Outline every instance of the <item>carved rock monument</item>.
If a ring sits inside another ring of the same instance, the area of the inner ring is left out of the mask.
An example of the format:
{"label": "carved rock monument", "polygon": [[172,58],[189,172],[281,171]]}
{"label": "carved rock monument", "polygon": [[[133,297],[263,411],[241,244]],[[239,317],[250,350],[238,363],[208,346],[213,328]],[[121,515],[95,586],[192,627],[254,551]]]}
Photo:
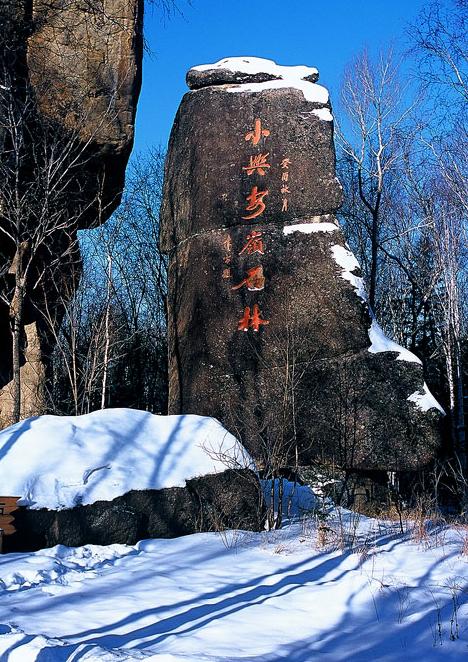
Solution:
{"label": "carved rock monument", "polygon": [[172,131],[166,166],[162,222],[162,243],[170,258],[169,278],[170,412],[212,415],[238,436],[261,464],[280,454],[275,463],[331,461],[346,469],[409,470],[428,462],[437,448],[440,407],[425,386],[420,360],[385,337],[369,311],[357,262],[347,246],[334,215],[342,201],[342,189],[336,177],[331,107],[327,90],[316,83],[318,70],[306,67],[283,67],[255,58],[230,58],[214,64],[195,67],[186,76],[191,91],[184,96]]}

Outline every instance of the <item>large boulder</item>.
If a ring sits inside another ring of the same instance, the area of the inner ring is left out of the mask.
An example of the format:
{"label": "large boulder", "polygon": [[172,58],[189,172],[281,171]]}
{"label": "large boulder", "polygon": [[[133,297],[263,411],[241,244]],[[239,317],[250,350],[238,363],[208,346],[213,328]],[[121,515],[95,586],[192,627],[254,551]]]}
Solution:
{"label": "large boulder", "polygon": [[[26,45],[26,59],[29,78],[36,96],[38,113],[72,131],[76,131],[86,150],[86,183],[91,209],[80,217],[79,226],[85,228],[95,223],[99,207],[105,210],[100,222],[104,222],[119,203],[124,183],[125,169],[133,143],[136,109],[141,83],[143,0],[103,0],[98,3],[80,2],[64,2],[60,0],[35,0],[32,4],[32,28]],[[99,200],[95,197],[99,189]]]}
{"label": "large boulder", "polygon": [[203,476],[187,480],[185,487],[176,487],[157,490],[133,490],[110,501],[98,501],[89,505],[60,510],[19,508],[14,513],[15,534],[4,537],[3,552],[32,551],[60,544],[68,546],[81,546],[87,544],[106,545],[116,543],[133,545],[140,540],[151,538],[169,538],[201,532],[219,532],[231,528],[259,531],[264,523],[262,494],[258,477],[250,470],[235,470],[229,469],[221,473]]}
{"label": "large boulder", "polygon": [[385,337],[369,311],[357,262],[349,250],[334,215],[342,202],[342,189],[336,177],[331,108],[327,90],[316,83],[318,70],[305,67],[279,67],[272,62],[251,58],[234,58],[194,68],[187,74],[191,90],[183,98],[174,123],[167,156],[162,214],[162,245],[169,255],[169,309],[170,413],[198,413],[217,417],[229,429],[235,432],[260,464],[277,466],[298,460],[306,464],[322,459],[347,469],[390,470],[413,469],[431,460],[438,445],[441,408],[427,390],[420,360]]}
{"label": "large boulder", "polygon": [[18,497],[18,509],[12,513],[16,533],[4,536],[4,551],[24,551],[61,544],[72,546],[87,544],[133,543],[142,538],[170,537],[203,531],[220,531],[226,528],[260,529],[262,524],[263,501],[260,483],[250,457],[236,439],[214,419],[195,416],[158,416],[145,412],[127,409],[108,409],[77,417],[42,416],[21,422],[0,432],[0,482],[3,496]]}
{"label": "large boulder", "polygon": [[[133,143],[135,115],[141,80],[143,0],[105,0],[99,3],[67,2],[60,0],[14,0],[1,6],[2,32],[0,55],[3,85],[0,91],[0,117],[7,117],[12,107],[22,115],[22,138],[25,142],[17,174],[23,191],[32,191],[30,201],[25,194],[19,236],[13,237],[8,210],[0,209],[0,427],[10,422],[12,407],[12,342],[10,330],[14,291],[21,242],[27,241],[32,252],[25,284],[24,331],[21,344],[22,386],[21,417],[43,412],[43,384],[54,336],[51,326],[59,324],[64,307],[76,288],[80,273],[80,259],[76,233],[79,228],[88,228],[106,221],[119,202],[124,183],[125,169]],[[12,131],[0,130],[0,158],[5,165],[12,154]],[[49,176],[55,177],[53,191],[46,200],[43,187]],[[33,209],[35,198],[39,208],[49,206],[48,214],[41,214]],[[45,233],[38,233],[38,216],[47,227]],[[46,174],[45,162],[52,166]]]}

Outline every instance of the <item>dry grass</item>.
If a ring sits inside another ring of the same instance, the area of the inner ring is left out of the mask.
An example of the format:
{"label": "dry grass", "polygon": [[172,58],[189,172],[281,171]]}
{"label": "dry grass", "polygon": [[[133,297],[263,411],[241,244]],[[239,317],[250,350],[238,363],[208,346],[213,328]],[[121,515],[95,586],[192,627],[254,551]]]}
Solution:
{"label": "dry grass", "polygon": [[461,524],[459,523],[452,526],[453,530],[456,532],[460,539],[460,546],[461,544],[460,552],[462,556],[468,556],[468,524]]}

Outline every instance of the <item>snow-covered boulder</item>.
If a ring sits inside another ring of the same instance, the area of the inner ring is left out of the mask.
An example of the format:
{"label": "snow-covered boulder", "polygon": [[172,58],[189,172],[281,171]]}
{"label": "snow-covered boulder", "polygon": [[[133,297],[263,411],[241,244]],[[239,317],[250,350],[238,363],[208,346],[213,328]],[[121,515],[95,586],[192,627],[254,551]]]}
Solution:
{"label": "snow-covered boulder", "polygon": [[144,537],[167,537],[228,526],[237,526],[254,529],[259,527],[260,488],[251,459],[239,442],[214,419],[192,415],[165,417],[130,409],[108,409],[81,416],[42,416],[25,420],[0,432],[0,491],[3,495],[17,496],[19,508],[14,517],[18,533],[6,539],[5,548],[31,549],[60,544],[69,545],[123,543],[131,544]]}

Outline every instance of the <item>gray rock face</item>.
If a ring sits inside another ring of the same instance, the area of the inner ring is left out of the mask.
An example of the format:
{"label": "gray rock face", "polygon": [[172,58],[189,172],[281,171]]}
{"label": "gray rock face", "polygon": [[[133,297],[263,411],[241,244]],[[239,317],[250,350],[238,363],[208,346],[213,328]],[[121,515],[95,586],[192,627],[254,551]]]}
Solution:
{"label": "gray rock face", "polygon": [[297,454],[304,464],[320,459],[348,469],[412,469],[430,460],[438,444],[439,406],[425,389],[422,367],[418,359],[386,339],[371,319],[355,259],[348,250],[334,215],[342,200],[342,189],[336,178],[331,109],[326,89],[307,80],[306,68],[275,67],[274,63],[248,59],[242,80],[242,57],[190,70],[188,80],[195,89],[184,96],[173,127],[166,166],[162,222],[162,243],[170,258],[169,285],[170,413],[194,413],[214,416],[236,435],[261,464],[293,462]]}
{"label": "gray rock face", "polygon": [[60,544],[71,546],[80,546],[86,544],[100,544],[105,545],[117,543],[132,545],[144,538],[169,538],[204,531],[218,531],[228,528],[242,528],[248,530],[260,530],[263,522],[262,495],[258,478],[249,470],[228,470],[223,473],[188,480],[186,486],[156,490],[132,491],[109,502],[100,501],[93,504],[59,511],[18,509],[15,513],[14,523],[17,533],[4,538],[4,552],[31,551]]}
{"label": "gray rock face", "polygon": [[[342,188],[335,176],[335,159],[332,122],[321,120],[315,111],[330,115],[327,91],[318,85],[303,83],[313,89],[318,88],[315,101],[307,101],[300,90],[289,87],[242,93],[242,86],[210,86],[185,95],[176,117],[171,137],[166,172],[162,236],[163,248],[168,251],[193,236],[222,228],[255,227],[260,223],[284,224],[336,211],[342,203]],[[246,210],[255,184],[257,188],[257,201],[253,201],[254,209]],[[255,165],[255,158],[265,161],[264,168]],[[254,216],[264,206],[263,213]],[[288,188],[292,193],[281,193]]]}

